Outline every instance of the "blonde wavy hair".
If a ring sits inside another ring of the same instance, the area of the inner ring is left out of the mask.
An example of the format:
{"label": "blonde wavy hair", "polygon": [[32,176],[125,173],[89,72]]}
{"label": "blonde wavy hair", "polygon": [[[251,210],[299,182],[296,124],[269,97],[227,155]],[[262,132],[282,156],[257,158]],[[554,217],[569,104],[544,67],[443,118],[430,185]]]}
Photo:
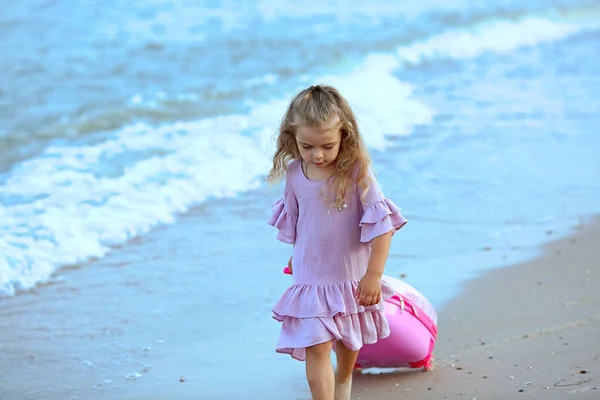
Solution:
{"label": "blonde wavy hair", "polygon": [[301,91],[293,98],[281,121],[276,144],[276,151],[273,157],[273,166],[267,178],[269,183],[276,183],[283,177],[290,161],[301,158],[296,139],[296,128],[300,125],[316,127],[321,127],[336,115],[339,117],[342,136],[339,153],[335,161],[336,170],[328,180],[329,194],[326,198],[326,203],[338,208],[342,208],[346,201],[346,194],[351,189],[354,178],[361,191],[361,200],[364,204],[370,182],[368,171],[370,164],[370,158],[365,146],[354,114],[349,104],[336,88],[325,85],[315,85]]}

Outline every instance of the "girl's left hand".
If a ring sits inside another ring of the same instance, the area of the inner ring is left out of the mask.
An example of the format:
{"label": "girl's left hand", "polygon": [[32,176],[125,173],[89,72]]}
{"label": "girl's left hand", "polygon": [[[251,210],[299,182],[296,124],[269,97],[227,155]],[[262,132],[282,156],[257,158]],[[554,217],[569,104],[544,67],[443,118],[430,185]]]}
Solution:
{"label": "girl's left hand", "polygon": [[381,278],[375,275],[367,273],[360,281],[356,293],[357,299],[361,306],[372,306],[378,304],[381,300]]}

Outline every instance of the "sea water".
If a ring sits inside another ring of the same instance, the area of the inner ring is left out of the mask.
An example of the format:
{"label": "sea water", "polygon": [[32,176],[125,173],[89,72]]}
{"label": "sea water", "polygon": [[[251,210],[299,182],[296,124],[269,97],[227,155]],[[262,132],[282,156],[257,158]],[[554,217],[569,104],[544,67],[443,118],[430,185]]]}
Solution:
{"label": "sea water", "polygon": [[[261,333],[258,348],[271,352],[277,327],[268,310],[290,280],[280,273],[292,250],[275,240],[275,231],[267,225],[271,203],[281,196],[281,186],[269,187],[264,183],[274,149],[273,138],[289,99],[300,89],[315,83],[333,84],[346,96],[356,113],[384,193],[401,207],[409,222],[394,238],[385,274],[403,277],[439,307],[459,292],[462,283],[483,271],[535,257],[544,241],[568,234],[584,220],[600,211],[600,4],[590,1],[518,1],[328,2],[268,0],[258,2],[190,1],[74,2],[70,0],[33,1],[7,4],[0,16],[0,284],[3,296],[20,296],[41,285],[39,301],[44,301],[43,284],[69,278],[73,266],[92,277],[110,255],[122,258],[122,266],[142,285],[163,285],[165,310],[172,296],[184,294],[208,306],[197,313],[211,323],[197,333],[204,351],[223,341],[251,343],[241,321]],[[238,353],[224,351],[208,359],[204,372],[219,370]],[[146,266],[159,259],[176,261],[176,265],[155,275]],[[272,358],[255,351],[247,360],[276,371]]]}

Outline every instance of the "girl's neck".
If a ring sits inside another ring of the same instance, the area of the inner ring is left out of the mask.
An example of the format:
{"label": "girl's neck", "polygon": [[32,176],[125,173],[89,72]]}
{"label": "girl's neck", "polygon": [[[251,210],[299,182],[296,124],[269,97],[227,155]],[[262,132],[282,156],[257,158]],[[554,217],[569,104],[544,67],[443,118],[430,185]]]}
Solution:
{"label": "girl's neck", "polygon": [[311,163],[306,163],[303,159],[301,162],[302,170],[304,175],[308,180],[315,181],[325,181],[334,174],[335,170],[335,164],[333,163],[326,167],[322,169],[315,166]]}

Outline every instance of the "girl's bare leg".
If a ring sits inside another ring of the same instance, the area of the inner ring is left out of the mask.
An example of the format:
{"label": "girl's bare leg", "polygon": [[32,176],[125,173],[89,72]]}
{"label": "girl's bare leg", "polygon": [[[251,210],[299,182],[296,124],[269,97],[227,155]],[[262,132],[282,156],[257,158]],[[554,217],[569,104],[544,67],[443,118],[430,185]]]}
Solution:
{"label": "girl's bare leg", "polygon": [[312,400],[334,400],[334,388],[335,384],[333,368],[331,361],[331,356],[332,342],[330,341],[306,348],[306,375],[312,396]]}
{"label": "girl's bare leg", "polygon": [[336,349],[337,367],[335,377],[335,400],[351,400],[352,374],[359,351],[354,351],[350,350],[339,340],[336,344]]}

